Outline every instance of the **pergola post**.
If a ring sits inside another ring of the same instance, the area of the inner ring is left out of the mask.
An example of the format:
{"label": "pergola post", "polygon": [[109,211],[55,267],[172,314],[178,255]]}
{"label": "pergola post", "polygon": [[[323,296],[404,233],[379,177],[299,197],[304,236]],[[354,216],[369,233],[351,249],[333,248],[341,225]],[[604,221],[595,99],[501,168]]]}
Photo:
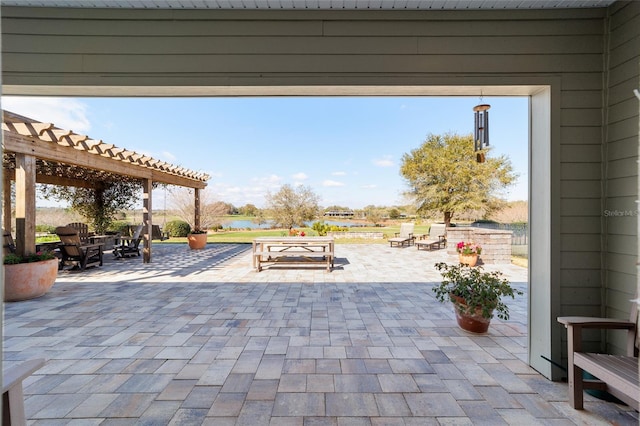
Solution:
{"label": "pergola post", "polygon": [[152,179],[143,179],[142,183],[143,185],[143,237],[144,235],[143,244],[143,263],[151,263],[152,225]]}
{"label": "pergola post", "polygon": [[194,192],[194,208],[194,226],[196,230],[202,229],[201,228],[201,215],[200,208],[201,198],[200,189],[195,187]]}
{"label": "pergola post", "polygon": [[16,171],[15,175],[16,185],[16,251],[18,255],[23,256],[31,253],[35,253],[35,231],[36,191],[35,187],[36,181],[36,158],[31,155],[16,153]]}
{"label": "pergola post", "polygon": [[2,193],[3,199],[2,203],[3,215],[2,226],[5,231],[11,232],[12,227],[11,216],[11,176],[9,170],[3,168],[3,189]]}

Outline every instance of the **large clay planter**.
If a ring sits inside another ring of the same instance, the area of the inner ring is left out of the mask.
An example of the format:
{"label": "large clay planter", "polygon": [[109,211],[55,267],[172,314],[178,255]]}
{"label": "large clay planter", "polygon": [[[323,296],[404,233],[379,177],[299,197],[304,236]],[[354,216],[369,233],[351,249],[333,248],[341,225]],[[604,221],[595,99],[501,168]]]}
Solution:
{"label": "large clay planter", "polygon": [[482,310],[478,308],[473,309],[468,306],[463,299],[458,296],[450,295],[454,305],[458,326],[464,330],[474,333],[482,334],[487,332],[490,324],[490,319],[482,317]]}
{"label": "large clay planter", "polygon": [[44,261],[4,265],[4,302],[12,302],[26,300],[36,298],[41,296],[48,292],[55,282],[57,276],[58,266],[58,259],[52,259]]}
{"label": "large clay planter", "polygon": [[464,255],[466,254],[459,254],[459,262],[463,264],[465,264],[471,267],[475,266],[477,262],[478,259],[478,255],[476,254]]}
{"label": "large clay planter", "polygon": [[189,247],[192,249],[202,249],[206,246],[207,240],[207,233],[204,233],[200,234],[188,234],[187,238],[188,240]]}

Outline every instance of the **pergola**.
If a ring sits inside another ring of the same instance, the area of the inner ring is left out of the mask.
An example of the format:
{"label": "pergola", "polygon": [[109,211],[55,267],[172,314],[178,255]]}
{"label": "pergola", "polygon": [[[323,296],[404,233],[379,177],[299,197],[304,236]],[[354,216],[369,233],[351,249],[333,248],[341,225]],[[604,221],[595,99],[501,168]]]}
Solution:
{"label": "pergola", "polygon": [[152,208],[152,188],[155,183],[175,185],[194,189],[195,216],[194,224],[197,229],[200,225],[200,191],[206,187],[209,175],[177,166],[83,135],[56,127],[51,123],[44,123],[7,111],[3,111],[3,222],[7,228],[11,221],[11,179],[16,181],[15,231],[16,252],[22,255],[35,252],[36,183],[79,187],[98,188],[106,182],[138,181],[143,189],[143,210],[144,238],[143,263],[151,262]]}

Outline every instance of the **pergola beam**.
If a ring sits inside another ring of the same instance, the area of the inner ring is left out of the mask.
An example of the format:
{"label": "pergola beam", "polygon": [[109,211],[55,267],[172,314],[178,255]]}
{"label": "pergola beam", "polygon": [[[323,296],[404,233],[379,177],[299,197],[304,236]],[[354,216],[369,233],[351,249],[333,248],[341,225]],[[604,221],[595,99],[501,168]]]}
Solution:
{"label": "pergola beam", "polygon": [[[47,184],[61,186],[79,187],[96,189],[100,186],[94,182],[83,179],[78,179],[65,177],[40,174],[36,171],[36,184]],[[4,174],[9,183],[15,180],[15,170],[4,169]]]}
{"label": "pergola beam", "polygon": [[32,155],[40,159],[74,165],[91,169],[108,171],[113,173],[138,179],[150,179],[156,182],[179,186],[194,187],[202,188],[206,187],[206,182],[175,175],[165,171],[160,171],[104,156],[94,154],[78,155],[78,150],[72,147],[59,145],[54,143],[42,141],[35,137],[19,135],[3,130],[4,142],[4,152],[11,152]]}

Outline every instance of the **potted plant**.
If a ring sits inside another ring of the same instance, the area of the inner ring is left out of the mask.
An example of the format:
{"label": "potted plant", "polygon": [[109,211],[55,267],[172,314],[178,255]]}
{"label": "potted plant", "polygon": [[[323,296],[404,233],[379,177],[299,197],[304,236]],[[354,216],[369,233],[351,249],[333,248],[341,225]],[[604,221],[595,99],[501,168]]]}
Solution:
{"label": "potted plant", "polygon": [[39,297],[45,294],[54,284],[57,276],[58,266],[58,260],[52,252],[48,251],[44,251],[22,257],[12,252],[4,256],[4,301],[7,302],[26,300]]}
{"label": "potted plant", "polygon": [[191,230],[187,236],[188,244],[191,249],[202,249],[206,246],[207,240],[208,235],[206,230],[200,229]]}
{"label": "potted plant", "polygon": [[522,291],[513,288],[500,271],[488,272],[483,272],[482,267],[473,267],[463,264],[451,265],[441,262],[434,265],[440,272],[443,279],[441,283],[433,289],[436,295],[436,299],[441,302],[452,301],[455,309],[458,324],[462,329],[476,333],[486,333],[495,311],[499,318],[505,320],[509,319],[509,308],[501,299],[504,295],[515,299],[515,294],[522,295]]}
{"label": "potted plant", "polygon": [[460,241],[456,246],[456,250],[459,255],[459,262],[471,266],[475,266],[477,262],[478,258],[482,251],[482,247],[478,244],[472,242],[468,242]]}

